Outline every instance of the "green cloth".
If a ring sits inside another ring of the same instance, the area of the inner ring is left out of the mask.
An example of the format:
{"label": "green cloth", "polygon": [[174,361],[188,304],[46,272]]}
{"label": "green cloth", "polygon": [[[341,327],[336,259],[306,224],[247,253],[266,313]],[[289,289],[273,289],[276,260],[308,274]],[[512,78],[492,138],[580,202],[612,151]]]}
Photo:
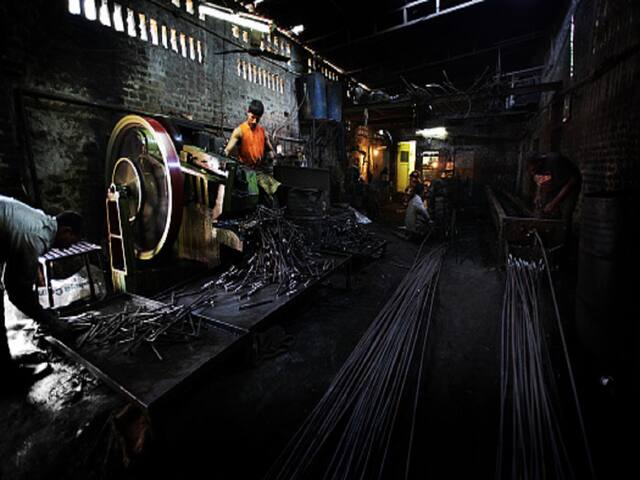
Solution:
{"label": "green cloth", "polygon": [[274,195],[281,183],[276,180],[270,175],[258,171],[256,173],[258,186],[264,190],[268,195]]}

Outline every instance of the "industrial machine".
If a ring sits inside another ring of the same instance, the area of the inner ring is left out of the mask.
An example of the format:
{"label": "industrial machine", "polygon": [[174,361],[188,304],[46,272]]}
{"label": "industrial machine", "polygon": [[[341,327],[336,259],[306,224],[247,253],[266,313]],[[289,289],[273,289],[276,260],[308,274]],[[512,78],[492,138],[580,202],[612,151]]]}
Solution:
{"label": "industrial machine", "polygon": [[214,153],[216,139],[198,124],[179,119],[128,115],[121,119],[114,128],[109,139],[106,161],[107,213],[108,238],[113,285],[116,291],[136,291],[136,278],[143,274],[147,266],[177,258],[193,260],[214,266],[220,263],[220,245],[224,244],[237,250],[242,250],[242,239],[229,228],[218,228],[220,220],[236,216],[254,209],[258,202],[258,190],[255,172],[245,168],[232,159]]}

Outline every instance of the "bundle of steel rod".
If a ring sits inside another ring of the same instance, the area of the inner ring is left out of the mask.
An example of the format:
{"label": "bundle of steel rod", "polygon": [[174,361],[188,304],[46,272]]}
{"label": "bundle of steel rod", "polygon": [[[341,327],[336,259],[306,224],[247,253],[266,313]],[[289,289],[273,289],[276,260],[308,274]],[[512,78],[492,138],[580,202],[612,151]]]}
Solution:
{"label": "bundle of steel rod", "polygon": [[[542,276],[549,266],[541,260],[528,261],[509,255],[501,324],[501,365],[500,420],[496,468],[496,479],[509,478],[533,479],[546,478],[564,479],[584,477],[594,473],[572,373],[554,293],[553,296],[557,325],[546,323]],[[561,375],[570,379],[576,416],[568,415],[567,407],[560,397],[554,366],[547,341],[552,327],[557,328],[562,341],[565,364],[556,366],[565,368],[569,375]],[[554,291],[550,275],[546,275],[552,292]],[[582,442],[573,435],[577,430],[582,436]],[[572,422],[579,424],[579,428],[570,428]],[[578,463],[579,454],[584,462]]]}
{"label": "bundle of steel rod", "polygon": [[228,291],[240,294],[241,298],[248,298],[267,286],[277,285],[276,296],[295,293],[300,287],[306,287],[313,279],[318,277],[331,268],[333,262],[324,259],[308,247],[306,238],[299,228],[284,217],[284,210],[274,210],[259,206],[254,216],[243,224],[243,229],[252,253],[241,265],[232,267],[217,280],[216,285]]}
{"label": "bundle of steel rod", "polygon": [[212,298],[210,292],[205,292],[189,305],[164,305],[153,307],[134,307],[127,305],[120,311],[107,314],[97,314],[90,312],[74,318],[68,322],[71,328],[77,331],[83,331],[76,341],[76,347],[81,347],[86,344],[108,349],[122,348],[129,353],[135,352],[141,345],[148,345],[159,359],[163,359],[157,347],[160,343],[176,343],[189,341],[200,336],[202,325],[200,317],[195,317],[191,314],[195,309],[212,302]]}
{"label": "bundle of steel rod", "polygon": [[[399,467],[406,477],[409,471],[422,373],[434,299],[445,247],[438,247],[417,261],[372,323],[341,369],[320,401],[267,474],[268,479],[321,478],[330,479],[395,478]],[[397,445],[402,445],[400,462],[397,458]]]}
{"label": "bundle of steel rod", "polygon": [[324,250],[343,252],[361,252],[368,247],[373,248],[379,241],[375,235],[361,226],[352,219],[329,219],[323,221],[322,230],[317,247]]}

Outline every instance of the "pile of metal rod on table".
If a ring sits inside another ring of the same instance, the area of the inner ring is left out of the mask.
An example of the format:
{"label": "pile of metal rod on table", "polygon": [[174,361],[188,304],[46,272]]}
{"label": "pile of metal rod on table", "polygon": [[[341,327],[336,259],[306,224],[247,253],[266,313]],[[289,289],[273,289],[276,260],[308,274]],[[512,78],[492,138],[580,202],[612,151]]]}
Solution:
{"label": "pile of metal rod on table", "polygon": [[409,473],[421,382],[436,290],[445,249],[438,246],[416,262],[372,323],[339,372],[320,401],[271,468],[266,477],[270,479],[316,478],[335,479],[368,478],[401,478]]}
{"label": "pile of metal rod on table", "polygon": [[332,262],[311,251],[305,236],[299,228],[284,217],[284,210],[273,210],[259,205],[253,217],[244,223],[243,229],[252,254],[243,263],[228,270],[217,280],[216,285],[228,291],[240,294],[241,298],[248,298],[267,286],[277,285],[276,296],[295,293],[300,287],[305,287],[315,278],[320,276],[332,267]]}
{"label": "pile of metal rod on table", "polygon": [[[566,479],[593,477],[591,457],[583,422],[552,284],[547,264],[541,260],[528,261],[509,255],[501,323],[501,353],[500,420],[496,467],[496,479],[509,478],[536,479],[543,478]],[[559,335],[563,345],[564,363],[554,362],[548,342],[552,332]],[[542,277],[545,272],[552,295],[557,322],[548,321],[546,313],[549,309],[544,297]],[[560,398],[556,377],[569,379],[574,402],[568,406]],[[575,408],[575,412],[568,412],[569,407]],[[554,363],[557,363],[558,371],[554,371]],[[562,375],[557,374],[562,366]]]}
{"label": "pile of metal rod on table", "polygon": [[317,247],[321,249],[340,252],[362,252],[368,248],[372,248],[379,244],[379,240],[374,234],[363,227],[352,218],[344,219],[330,219],[323,219],[322,229]]}
{"label": "pile of metal rod on table", "polygon": [[202,326],[201,318],[191,315],[195,309],[212,302],[212,297],[209,292],[205,292],[189,305],[164,305],[148,307],[125,305],[121,311],[104,314],[97,314],[90,312],[74,318],[69,324],[72,329],[83,332],[76,341],[76,347],[81,347],[86,344],[108,349],[122,348],[127,352],[133,353],[142,345],[148,345],[159,359],[163,359],[157,347],[158,344],[177,343],[189,341],[199,337]]}

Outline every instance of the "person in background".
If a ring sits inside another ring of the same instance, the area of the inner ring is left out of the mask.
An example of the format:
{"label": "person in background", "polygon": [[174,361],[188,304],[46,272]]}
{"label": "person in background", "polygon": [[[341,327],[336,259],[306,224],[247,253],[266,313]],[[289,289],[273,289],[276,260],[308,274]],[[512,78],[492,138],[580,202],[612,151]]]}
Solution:
{"label": "person in background", "polygon": [[0,285],[0,377],[9,381],[4,383],[11,388],[20,388],[35,380],[34,371],[27,368],[20,368],[12,359],[9,348],[4,317],[4,290],[6,289],[10,301],[23,313],[45,327],[51,327],[57,317],[53,311],[42,309],[34,285],[36,281],[38,269],[38,258],[52,248],[67,248],[80,240],[83,232],[83,218],[78,214],[69,210],[54,217],[12,198],[0,195],[0,274],[4,273]]}
{"label": "person in background", "polygon": [[406,207],[414,196],[414,191],[417,184],[422,184],[422,174],[417,170],[413,170],[409,176],[409,185],[405,188],[404,193],[404,197],[403,203]]}
{"label": "person in background", "polygon": [[562,219],[570,223],[580,190],[581,176],[579,169],[564,156],[557,153],[550,153],[531,156],[527,162],[527,171],[536,185],[536,190],[534,200],[534,206],[537,213],[545,217]]}
{"label": "person in background", "polygon": [[429,225],[431,221],[430,215],[425,207],[423,197],[424,191],[424,187],[422,183],[415,184],[413,191],[413,195],[407,207],[405,215],[405,227],[409,235],[421,237],[427,234],[429,229]]}

